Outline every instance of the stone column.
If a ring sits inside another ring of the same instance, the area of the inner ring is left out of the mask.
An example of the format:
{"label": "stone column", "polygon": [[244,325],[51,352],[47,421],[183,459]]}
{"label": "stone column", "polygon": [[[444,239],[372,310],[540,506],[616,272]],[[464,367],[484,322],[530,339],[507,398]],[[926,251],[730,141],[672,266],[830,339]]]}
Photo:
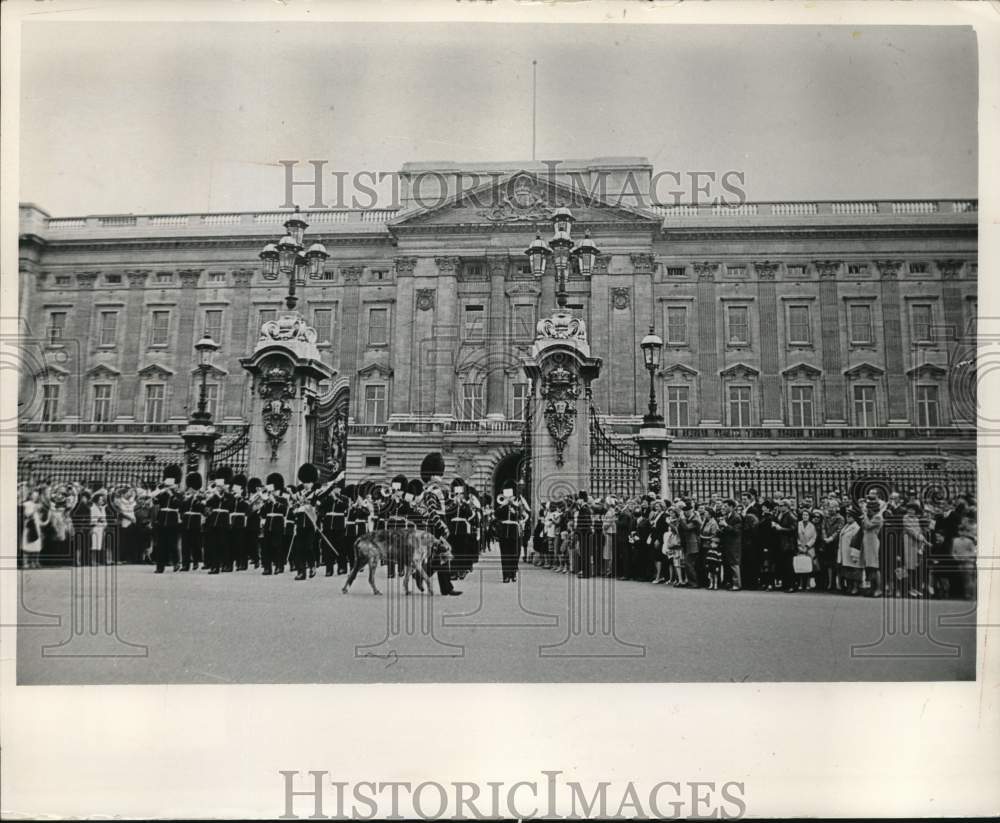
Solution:
{"label": "stone column", "polygon": [[777,264],[769,261],[753,263],[758,279],[758,287],[761,360],[762,424],[766,426],[782,425],[784,416],[782,412],[778,320],[778,312],[775,279]]}
{"label": "stone column", "polygon": [[720,425],[722,420],[721,411],[721,390],[719,372],[719,351],[724,344],[723,335],[718,334],[717,325],[718,306],[716,297],[715,278],[719,263],[694,263],[694,269],[698,280],[696,292],[697,296],[698,328],[698,368],[700,373],[698,391],[700,403],[700,423],[710,425]]}
{"label": "stone column", "polygon": [[181,285],[178,309],[179,319],[175,362],[177,366],[177,371],[172,399],[170,417],[175,418],[189,416],[197,401],[192,394],[192,372],[189,364],[197,363],[197,354],[194,349],[198,336],[197,316],[198,312],[197,299],[198,294],[197,287],[200,274],[200,270],[180,270],[178,274]]}
{"label": "stone column", "polygon": [[620,337],[618,359],[613,360],[612,373],[621,372],[625,382],[615,384],[622,387],[621,396],[612,407],[618,409],[617,413],[629,415],[645,412],[648,400],[648,375],[645,370],[640,347],[641,342],[648,332],[650,324],[654,325],[661,337],[665,337],[662,308],[655,299],[655,289],[654,278],[657,264],[654,255],[644,253],[631,255],[633,271],[631,295],[627,295],[631,304],[631,328],[620,333],[615,326],[612,331],[612,339]]}
{"label": "stone column", "polygon": [[242,417],[245,412],[243,407],[246,384],[246,374],[241,376],[237,367],[241,358],[252,350],[252,345],[248,345],[247,334],[249,323],[250,301],[250,286],[254,272],[248,269],[234,272],[233,277],[234,286],[231,307],[232,314],[229,344],[222,352],[230,374],[228,390],[225,392],[224,413],[218,417],[220,422],[227,417]]}
{"label": "stone column", "polygon": [[342,373],[350,379],[352,387],[352,406],[351,415],[359,420],[363,412],[363,392],[356,388],[360,353],[362,345],[360,338],[363,326],[361,315],[360,290],[361,266],[345,266],[340,269],[344,284],[343,289],[343,302],[342,315],[344,319],[343,348],[341,360]]}
{"label": "stone column", "polygon": [[815,265],[820,278],[819,287],[819,295],[821,334],[821,361],[824,374],[824,395],[822,402],[825,409],[825,423],[846,425],[845,390],[841,335],[841,316],[837,278],[841,268],[841,263],[836,261],[817,261]]}
{"label": "stone column", "polygon": [[146,346],[146,341],[142,336],[145,305],[145,286],[150,270],[134,270],[125,272],[130,286],[125,313],[126,340],[130,343],[125,347],[122,359],[122,375],[119,383],[118,416],[125,419],[134,419],[137,406],[138,380],[138,369],[140,353]]}
{"label": "stone column", "polygon": [[505,280],[509,261],[505,257],[488,260],[490,283],[490,302],[487,332],[487,368],[486,407],[487,419],[504,419],[504,392],[505,388],[503,351],[505,346],[511,345],[508,332],[507,299],[505,292]]}
{"label": "stone column", "polygon": [[908,420],[908,408],[907,399],[909,391],[908,382],[904,373],[905,364],[902,337],[902,310],[898,277],[902,263],[898,261],[876,261],[881,277],[882,288],[883,332],[888,400],[888,424],[906,424]]}
{"label": "stone column", "polygon": [[435,398],[434,407],[435,416],[455,417],[456,380],[455,375],[455,353],[458,336],[458,300],[457,277],[460,261],[459,257],[437,257],[436,262],[439,275],[437,281],[436,307],[432,314],[432,322],[430,333],[433,343],[428,349],[428,366],[433,368]]}
{"label": "stone column", "polygon": [[[422,314],[418,311],[414,316],[414,280],[413,273],[415,260],[411,258],[398,258],[395,262],[397,300],[393,317],[394,333],[392,337],[393,352],[392,363],[394,372],[389,410],[391,414],[426,413],[431,406],[423,395],[422,380],[426,367],[421,351],[423,334],[415,327]],[[360,317],[354,317],[357,325],[353,335],[355,346],[361,325]],[[356,370],[347,373],[356,374]]]}

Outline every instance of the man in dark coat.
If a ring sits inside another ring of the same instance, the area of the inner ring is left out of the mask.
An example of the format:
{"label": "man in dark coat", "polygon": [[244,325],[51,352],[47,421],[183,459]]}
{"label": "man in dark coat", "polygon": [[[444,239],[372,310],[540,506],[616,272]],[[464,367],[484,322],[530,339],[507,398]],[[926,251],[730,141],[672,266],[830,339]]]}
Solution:
{"label": "man in dark coat", "polygon": [[163,573],[166,565],[173,565],[174,571],[179,571],[181,567],[177,553],[178,543],[180,535],[180,511],[181,495],[178,485],[181,479],[181,466],[174,464],[164,468],[162,483],[153,496],[157,509],[155,545],[155,573]]}
{"label": "man in dark coat", "polygon": [[760,581],[760,541],[759,526],[762,516],[762,508],[758,500],[757,490],[749,487],[741,496],[740,514],[743,519],[744,530],[742,544],[741,579],[745,588],[755,589],[759,587]]}
{"label": "man in dark coat", "polygon": [[738,512],[735,500],[727,499],[722,502],[722,516],[719,522],[720,549],[723,556],[723,562],[726,568],[731,591],[739,591],[741,587],[741,564],[743,529],[743,519]]}
{"label": "man in dark coat", "polygon": [[201,474],[196,471],[186,474],[185,481],[186,488],[179,505],[181,524],[181,571],[197,570],[202,558],[204,498],[201,492],[203,483]]}

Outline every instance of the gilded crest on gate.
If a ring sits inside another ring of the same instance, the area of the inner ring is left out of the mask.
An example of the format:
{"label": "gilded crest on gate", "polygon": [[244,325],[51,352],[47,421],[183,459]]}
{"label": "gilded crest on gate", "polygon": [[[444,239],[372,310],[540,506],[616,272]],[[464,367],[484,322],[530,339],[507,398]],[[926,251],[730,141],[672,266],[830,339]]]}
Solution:
{"label": "gilded crest on gate", "polygon": [[564,462],[564,450],[569,437],[574,431],[577,412],[576,401],[579,396],[579,386],[577,376],[563,366],[557,365],[543,379],[540,392],[545,404],[543,414],[547,427],[556,447],[556,466],[562,466]]}

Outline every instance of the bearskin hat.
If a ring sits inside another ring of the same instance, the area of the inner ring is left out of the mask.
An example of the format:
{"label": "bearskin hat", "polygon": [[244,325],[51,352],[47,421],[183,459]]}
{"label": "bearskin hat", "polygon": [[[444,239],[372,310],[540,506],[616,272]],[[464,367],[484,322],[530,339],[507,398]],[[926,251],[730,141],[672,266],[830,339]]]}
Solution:
{"label": "bearskin hat", "polygon": [[176,483],[180,483],[182,476],[182,471],[180,465],[176,464],[172,464],[165,467],[163,471],[163,480],[172,480]]}
{"label": "bearskin hat", "polygon": [[231,486],[236,487],[243,489],[247,488],[247,479],[244,474],[240,473],[233,476],[231,480]]}
{"label": "bearskin hat", "polygon": [[391,482],[391,486],[394,490],[398,487],[400,489],[405,489],[407,485],[407,480],[406,476],[402,474],[398,474],[392,478]]}
{"label": "bearskin hat", "polygon": [[372,483],[369,481],[364,481],[357,485],[356,491],[356,495],[358,499],[366,498],[371,493],[372,487]]}
{"label": "bearskin hat", "polygon": [[445,464],[443,456],[438,452],[434,452],[427,455],[423,460],[420,467],[420,478],[425,484],[433,477],[442,477],[445,471]]}
{"label": "bearskin hat", "polygon": [[[464,489],[466,485],[463,479],[457,477],[452,480],[450,487],[453,492],[457,489]],[[467,489],[465,490],[470,492],[471,494],[471,490]]]}
{"label": "bearskin hat", "polygon": [[247,487],[247,491],[252,494],[260,490],[263,484],[261,480],[257,477],[253,477],[248,480]]}
{"label": "bearskin hat", "polygon": [[409,494],[416,496],[420,495],[423,491],[424,485],[422,481],[415,478],[407,483],[404,490]]}
{"label": "bearskin hat", "polygon": [[192,491],[197,491],[201,489],[203,484],[202,475],[198,472],[189,472],[185,478],[185,486]]}
{"label": "bearskin hat", "polygon": [[275,490],[280,491],[285,488],[285,483],[282,473],[274,472],[266,476],[266,484],[274,487]]}
{"label": "bearskin hat", "polygon": [[352,501],[356,500],[357,492],[357,486],[353,484],[348,484],[343,487],[343,494],[348,500]]}
{"label": "bearskin hat", "polygon": [[215,475],[215,479],[224,481],[222,482],[227,485],[231,484],[233,476],[233,471],[231,467],[227,465],[223,465],[216,470]]}
{"label": "bearskin hat", "polygon": [[304,463],[298,468],[297,477],[300,483],[310,483],[315,484],[319,478],[319,471],[315,464],[311,463]]}

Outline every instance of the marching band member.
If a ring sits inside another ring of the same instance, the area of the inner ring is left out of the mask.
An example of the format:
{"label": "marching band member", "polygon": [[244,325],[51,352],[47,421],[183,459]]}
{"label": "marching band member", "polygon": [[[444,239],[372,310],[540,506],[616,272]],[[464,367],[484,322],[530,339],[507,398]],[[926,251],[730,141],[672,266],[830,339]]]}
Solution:
{"label": "marching band member", "polygon": [[316,512],[314,502],[315,492],[314,487],[318,477],[317,467],[311,463],[304,463],[299,467],[298,476],[301,487],[294,501],[292,511],[294,518],[294,531],[291,548],[291,560],[296,570],[295,580],[305,580],[307,567],[309,579],[315,576],[315,561],[317,537]]}
{"label": "marching band member", "polygon": [[[405,475],[400,474],[393,477],[390,486],[390,495],[380,508],[376,509],[377,518],[384,524],[381,528],[397,532],[406,528],[410,506],[404,498],[407,481]],[[387,563],[387,577],[394,578],[396,571],[396,563],[390,559]]]}
{"label": "marching band member", "polygon": [[260,512],[264,504],[263,485],[260,478],[254,477],[249,479],[247,486],[249,512],[248,517],[246,537],[246,550],[242,555],[243,569],[247,570],[250,563],[256,570],[259,566],[259,548],[261,525],[261,519]]}
{"label": "marching band member", "polygon": [[204,504],[204,496],[201,492],[202,486],[202,478],[199,472],[190,472],[185,479],[186,491],[179,505],[179,511],[181,519],[181,548],[182,571],[189,571],[192,567],[197,570],[201,561],[202,551],[202,535]]}
{"label": "marching band member", "polygon": [[474,520],[476,513],[472,503],[466,498],[464,481],[457,477],[452,480],[450,500],[445,510],[445,516],[449,526],[449,540],[453,554],[453,570],[461,580],[471,571],[475,557],[475,545]]}
{"label": "marching band member", "polygon": [[292,555],[292,546],[295,534],[295,514],[293,510],[297,487],[293,486],[285,486],[282,493],[286,502],[285,517],[283,535],[283,547],[281,557],[281,566],[278,571],[279,574],[287,563],[290,572],[294,566]]}
{"label": "marching band member", "polygon": [[329,493],[321,500],[322,524],[322,533],[325,540],[322,551],[326,569],[326,576],[333,576],[334,561],[336,561],[337,573],[343,575],[346,571],[348,548],[346,544],[347,518],[349,503],[344,493],[342,474],[333,484]]}
{"label": "marching band member", "polygon": [[227,549],[230,515],[235,507],[235,499],[229,489],[229,483],[232,477],[232,469],[226,465],[213,472],[213,487],[206,502],[206,508],[209,512],[206,524],[204,550],[205,565],[209,566],[211,574],[219,574],[223,567]]}
{"label": "marching band member", "polygon": [[368,532],[369,518],[372,513],[367,495],[367,484],[363,484],[357,486],[348,484],[344,489],[344,497],[348,500],[347,519],[347,526],[345,540],[347,551],[344,555],[346,563],[347,552],[351,551],[357,538]]}
{"label": "marching band member", "polygon": [[177,551],[180,525],[179,506],[181,498],[177,485],[181,479],[181,467],[175,464],[166,467],[163,472],[163,480],[161,486],[152,497],[157,508],[156,525],[156,566],[155,573],[163,573],[166,565],[172,563],[175,572],[181,570]]}
{"label": "marching band member", "polygon": [[264,502],[259,512],[261,523],[261,533],[260,552],[263,575],[279,574],[283,572],[287,548],[284,536],[286,519],[289,506],[283,492],[285,487],[283,475],[279,473],[272,473],[267,476],[264,491]]}
{"label": "marching band member", "polygon": [[500,546],[502,574],[504,583],[516,581],[518,561],[518,545],[519,531],[522,515],[521,504],[515,494],[515,488],[513,483],[504,483],[501,496],[497,500],[494,510],[497,536]]}
{"label": "marching band member", "polygon": [[246,476],[242,474],[238,474],[233,477],[231,485],[231,491],[233,499],[233,507],[230,516],[230,525],[226,547],[226,553],[223,564],[223,572],[247,569],[247,542],[249,538],[248,520],[251,512],[249,503],[244,494],[248,483]]}

